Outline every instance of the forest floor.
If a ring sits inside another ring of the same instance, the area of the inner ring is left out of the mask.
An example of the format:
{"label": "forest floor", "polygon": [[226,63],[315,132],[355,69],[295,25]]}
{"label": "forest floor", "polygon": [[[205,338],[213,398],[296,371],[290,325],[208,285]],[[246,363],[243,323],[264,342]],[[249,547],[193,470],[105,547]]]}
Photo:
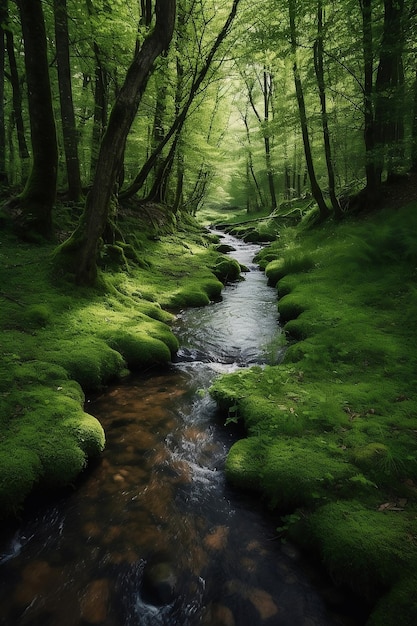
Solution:
{"label": "forest floor", "polygon": [[[228,374],[215,381],[211,392],[230,420],[242,422],[248,434],[231,448],[226,465],[227,479],[238,488],[257,490],[271,507],[282,515],[278,532],[284,540],[291,538],[323,563],[336,583],[349,586],[373,607],[367,626],[410,626],[417,623],[417,456],[417,328],[415,321],[417,314],[417,180],[411,176],[404,185],[392,185],[384,191],[384,208],[365,214],[347,216],[341,223],[329,222],[315,227],[305,225],[281,227],[279,238],[261,251],[257,259],[271,283],[278,290],[280,319],[287,337],[287,349],[283,364]],[[246,226],[237,227],[242,235]]]}

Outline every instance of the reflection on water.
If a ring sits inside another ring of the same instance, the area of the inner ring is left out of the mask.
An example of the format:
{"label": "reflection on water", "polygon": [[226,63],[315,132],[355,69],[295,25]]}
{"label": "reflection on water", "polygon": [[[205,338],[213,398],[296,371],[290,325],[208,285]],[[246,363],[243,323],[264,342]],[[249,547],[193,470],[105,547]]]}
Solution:
{"label": "reflection on water", "polygon": [[[257,331],[261,336],[265,326],[276,329],[275,304],[271,298],[272,323],[250,310],[250,318],[260,321],[241,341],[235,331],[220,332],[221,320],[231,329],[229,317],[238,305],[229,303],[244,282],[226,292],[221,315],[211,324],[210,337],[210,358],[205,350],[202,325],[207,328],[207,310],[215,314],[217,305],[182,315],[177,330],[186,335],[186,360],[151,376],[132,377],[129,383],[114,387],[88,405],[88,410],[99,418],[107,433],[107,447],[102,457],[71,494],[37,512],[10,536],[0,552],[0,626],[81,626],[92,623],[107,626],[246,626],[253,625],[304,626],[357,623],[337,616],[330,617],[303,572],[296,551],[277,542],[271,525],[237,495],[228,491],[222,469],[232,438],[216,417],[216,407],[205,391],[218,370],[236,367],[230,360],[243,360],[244,347]],[[249,360],[264,353],[261,344],[252,341]],[[199,340],[193,345],[191,330],[198,327]],[[238,359],[223,358],[232,346]],[[215,346],[220,337],[220,356],[215,364]],[[243,318],[242,329],[253,323]],[[268,308],[266,294],[260,309]]]}

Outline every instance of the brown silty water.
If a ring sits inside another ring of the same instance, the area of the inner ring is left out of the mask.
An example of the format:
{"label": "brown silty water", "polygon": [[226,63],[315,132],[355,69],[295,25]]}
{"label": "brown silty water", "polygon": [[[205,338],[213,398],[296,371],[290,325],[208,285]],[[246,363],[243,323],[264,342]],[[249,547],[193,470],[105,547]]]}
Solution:
{"label": "brown silty water", "polygon": [[[76,490],[37,510],[5,539],[0,560],[0,626],[83,626],[90,623],[108,626],[223,626],[321,626],[362,624],[361,618],[342,611],[340,604],[330,613],[296,549],[279,542],[272,523],[249,498],[230,491],[224,480],[224,461],[233,437],[206,391],[217,373],[280,357],[277,345],[276,294],[266,286],[264,276],[253,267],[244,282],[227,288],[222,301],[204,309],[185,312],[178,317],[175,329],[182,341],[177,363],[164,371],[135,377],[87,403],[87,410],[99,418],[106,431],[107,445],[101,459],[87,471]],[[249,267],[256,247],[233,243],[240,248],[232,255]],[[316,586],[325,584],[315,575]]]}

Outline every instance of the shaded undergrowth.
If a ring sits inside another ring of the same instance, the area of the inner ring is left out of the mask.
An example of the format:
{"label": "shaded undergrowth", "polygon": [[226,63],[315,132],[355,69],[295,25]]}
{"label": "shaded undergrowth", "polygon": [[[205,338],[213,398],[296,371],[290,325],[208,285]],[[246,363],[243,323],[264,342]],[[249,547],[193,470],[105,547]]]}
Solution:
{"label": "shaded undergrowth", "polygon": [[257,490],[284,516],[280,532],[297,541],[323,561],[336,582],[348,585],[376,605],[368,624],[417,624],[417,605],[414,592],[417,568],[417,350],[417,332],[415,321],[417,310],[417,205],[413,203],[398,210],[385,210],[358,220],[347,218],[342,224],[327,223],[313,229],[298,227],[281,228],[279,239],[259,253],[258,263],[264,268],[270,283],[278,288],[280,318],[289,339],[285,360],[281,365],[236,372],[216,380],[211,392],[231,420],[243,420],[248,436],[235,444],[228,455],[226,469],[229,480],[237,486]]}

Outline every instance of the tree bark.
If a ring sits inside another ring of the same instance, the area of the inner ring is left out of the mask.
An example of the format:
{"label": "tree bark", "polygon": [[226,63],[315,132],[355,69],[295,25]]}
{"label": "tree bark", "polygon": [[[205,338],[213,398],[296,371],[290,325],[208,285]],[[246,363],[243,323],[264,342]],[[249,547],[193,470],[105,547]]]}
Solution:
{"label": "tree bark", "polygon": [[375,145],[376,145],[374,115],[373,92],[373,46],[372,23],[372,0],[359,0],[362,14],[363,34],[364,84],[364,127],[365,161],[366,185],[364,192],[366,198],[372,206],[376,203],[380,194],[381,178],[380,172],[376,165]]}
{"label": "tree bark", "polygon": [[404,136],[404,123],[403,119],[404,111],[404,77],[402,61],[404,42],[403,18],[404,0],[384,0],[384,24],[378,68],[375,86],[375,111],[376,163],[377,175],[381,176],[385,164],[387,168],[388,178],[394,174],[403,155],[401,149]]}
{"label": "tree bark", "polygon": [[21,83],[18,72],[14,47],[14,38],[11,29],[6,29],[6,44],[9,63],[10,75],[10,79],[12,90],[12,125],[16,124],[16,129],[22,178],[23,181],[26,182],[29,168],[29,152],[26,140],[25,132],[22,109],[22,94]]}
{"label": "tree bark", "polygon": [[411,166],[410,171],[417,174],[417,68],[415,74],[414,87],[413,109],[412,126],[412,134],[411,157]]}
{"label": "tree bark", "polygon": [[67,4],[66,0],[54,0],[54,9],[57,65],[60,101],[61,117],[67,176],[68,188],[68,199],[71,201],[78,201],[82,195],[79,160],[78,155],[78,144],[72,92],[69,47],[68,18],[67,13]]}
{"label": "tree bark", "polygon": [[58,250],[58,254],[66,255],[67,267],[74,271],[77,283],[90,285],[95,282],[97,275],[97,266],[96,259],[99,242],[107,222],[111,202],[124,156],[126,141],[155,60],[163,52],[168,49],[174,29],[176,4],[175,0],[156,0],[156,21],[155,26],[136,53],[127,73],[124,83],[120,90],[110,115],[109,122],[100,147],[96,172],[91,190],[87,198],[84,214],[78,227],[72,236]]}
{"label": "tree bark", "polygon": [[22,236],[32,238],[43,237],[52,238],[52,211],[55,201],[56,193],[58,154],[56,132],[52,101],[47,52],[47,40],[41,0],[18,0],[24,41],[26,75],[27,79],[29,112],[31,131],[32,155],[32,164],[30,174],[25,187],[19,198],[19,210],[15,215],[16,224]]}
{"label": "tree bark", "polygon": [[272,75],[267,70],[265,66],[263,69],[263,87],[264,109],[264,138],[265,154],[268,182],[271,199],[271,212],[277,209],[277,203],[274,179],[272,165],[271,152],[269,130],[268,126],[269,122],[269,117],[270,103],[272,95]]}
{"label": "tree bark", "polygon": [[6,167],[6,136],[5,113],[4,101],[5,77],[5,43],[6,39],[5,32],[5,26],[7,19],[7,8],[5,4],[1,4],[0,7],[0,188],[8,185],[8,179]]}
{"label": "tree bark", "polygon": [[325,155],[328,175],[329,189],[329,194],[335,216],[338,218],[342,217],[342,213],[339,202],[336,195],[335,186],[335,178],[331,150],[330,135],[328,121],[325,82],[324,76],[323,53],[323,4],[322,0],[318,0],[317,11],[317,37],[314,46],[314,64],[318,87],[321,106],[321,115]]}
{"label": "tree bark", "polygon": [[329,211],[323,196],[322,191],[316,178],[308,130],[308,125],[303,91],[301,79],[297,64],[297,48],[295,19],[296,15],[295,4],[295,0],[289,0],[290,33],[291,41],[291,47],[294,59],[293,66],[293,71],[295,87],[300,119],[303,141],[305,157],[310,183],[312,194],[319,208],[320,219],[323,220],[328,217]]}

